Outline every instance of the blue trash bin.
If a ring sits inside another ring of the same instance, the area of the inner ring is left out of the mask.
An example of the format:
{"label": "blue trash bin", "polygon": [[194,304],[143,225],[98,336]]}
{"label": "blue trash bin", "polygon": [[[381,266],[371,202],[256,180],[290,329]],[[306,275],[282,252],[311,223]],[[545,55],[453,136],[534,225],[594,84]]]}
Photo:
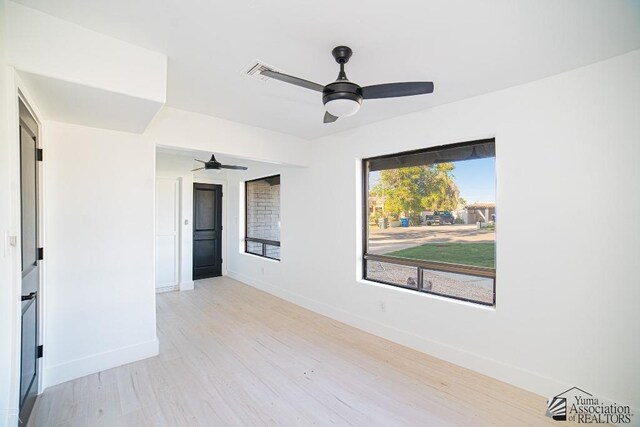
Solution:
{"label": "blue trash bin", "polygon": [[401,226],[404,227],[409,227],[409,219],[407,218],[402,218],[400,219],[401,223]]}

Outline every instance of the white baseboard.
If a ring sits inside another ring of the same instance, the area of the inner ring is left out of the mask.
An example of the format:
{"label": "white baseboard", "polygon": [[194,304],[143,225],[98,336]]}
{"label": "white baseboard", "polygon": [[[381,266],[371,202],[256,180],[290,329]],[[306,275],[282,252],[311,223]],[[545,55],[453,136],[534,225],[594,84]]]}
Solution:
{"label": "white baseboard", "polygon": [[175,291],[179,289],[179,285],[167,285],[169,286],[156,287],[155,290],[156,293],[163,293],[168,292]]}
{"label": "white baseboard", "polygon": [[43,388],[45,388],[91,374],[102,371],[157,355],[159,354],[159,342],[157,338],[156,339],[131,346],[93,355],[61,364],[49,367],[45,367],[44,374]]}
{"label": "white baseboard", "polygon": [[180,291],[184,291],[193,290],[194,288],[194,282],[192,279],[191,281],[180,283],[179,288]]}
{"label": "white baseboard", "polygon": [[560,390],[568,389],[572,386],[544,376],[473,353],[405,331],[400,330],[374,320],[368,319],[363,317],[285,290],[261,280],[252,278],[234,271],[229,271],[229,277],[237,280],[313,311],[375,335],[446,361],[469,369],[527,390],[545,397],[553,396]]}

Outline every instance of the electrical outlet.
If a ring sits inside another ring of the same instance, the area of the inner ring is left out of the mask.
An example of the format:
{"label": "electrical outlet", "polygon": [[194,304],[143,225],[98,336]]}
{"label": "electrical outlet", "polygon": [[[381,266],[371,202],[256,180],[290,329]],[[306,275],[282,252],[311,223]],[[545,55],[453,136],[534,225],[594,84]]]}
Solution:
{"label": "electrical outlet", "polygon": [[386,303],[384,301],[380,301],[379,304],[379,311],[384,313],[385,311],[386,313]]}
{"label": "electrical outlet", "polygon": [[264,267],[262,267],[261,270],[261,274],[264,275]]}

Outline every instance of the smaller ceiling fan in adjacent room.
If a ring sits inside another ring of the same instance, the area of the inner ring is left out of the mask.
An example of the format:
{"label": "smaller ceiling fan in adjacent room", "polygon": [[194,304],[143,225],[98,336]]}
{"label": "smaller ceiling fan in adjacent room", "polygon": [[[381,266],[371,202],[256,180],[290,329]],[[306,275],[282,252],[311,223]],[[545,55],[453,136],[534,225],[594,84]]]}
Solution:
{"label": "smaller ceiling fan in adjacent room", "polygon": [[325,86],[266,68],[261,70],[259,74],[284,82],[322,93],[322,99],[326,110],[323,123],[333,123],[340,117],[346,117],[355,114],[359,109],[364,99],[375,99],[401,97],[433,93],[434,87],[433,82],[405,82],[381,84],[362,87],[348,80],[344,68],[352,55],[352,50],[346,46],[338,46],[333,49],[332,55],[341,68],[335,82],[330,83]]}
{"label": "smaller ceiling fan in adjacent room", "polygon": [[244,166],[232,165],[226,165],[222,164],[216,160],[215,155],[212,154],[210,161],[204,161],[197,159],[193,159],[204,164],[204,167],[193,169],[191,172],[202,170],[219,170],[223,169],[238,170],[247,170],[248,168]]}

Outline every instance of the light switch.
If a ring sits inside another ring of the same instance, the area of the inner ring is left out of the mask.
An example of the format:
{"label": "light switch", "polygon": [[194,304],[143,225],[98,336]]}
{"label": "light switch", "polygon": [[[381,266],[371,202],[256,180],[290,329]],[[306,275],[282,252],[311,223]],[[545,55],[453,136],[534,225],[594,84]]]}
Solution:
{"label": "light switch", "polygon": [[10,246],[17,246],[17,236],[11,236],[9,232],[5,232],[4,235],[4,241],[2,245],[3,247],[3,255],[4,257],[8,257],[10,253]]}
{"label": "light switch", "polygon": [[189,225],[189,220],[187,219],[184,220],[184,225]]}

